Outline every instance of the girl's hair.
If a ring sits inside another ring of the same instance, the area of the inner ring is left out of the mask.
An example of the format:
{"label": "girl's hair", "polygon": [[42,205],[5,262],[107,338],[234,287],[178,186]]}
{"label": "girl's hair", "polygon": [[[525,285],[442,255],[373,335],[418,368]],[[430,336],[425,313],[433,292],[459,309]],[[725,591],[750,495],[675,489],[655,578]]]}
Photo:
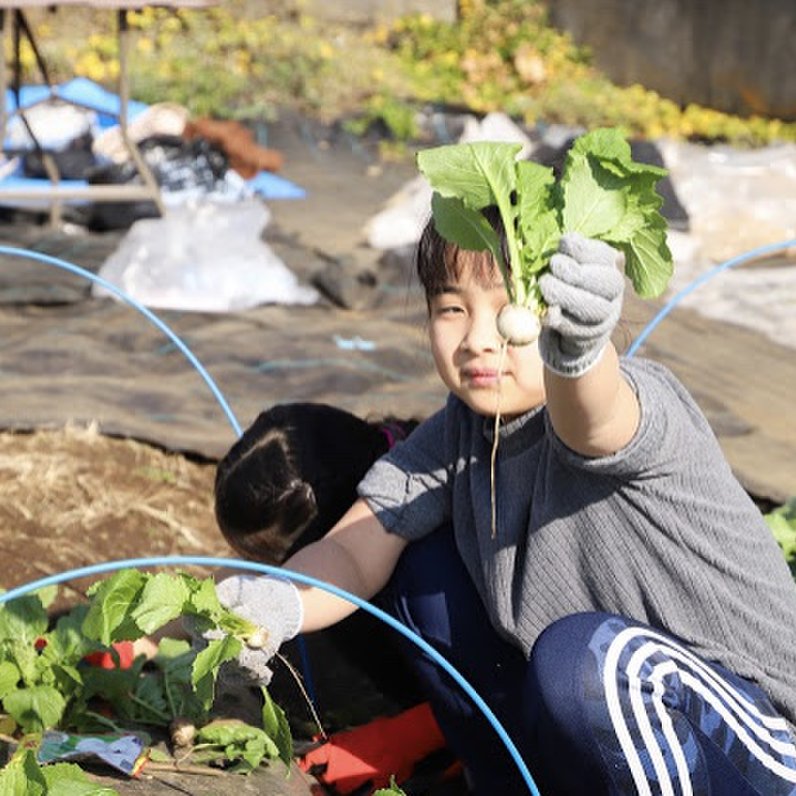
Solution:
{"label": "girl's hair", "polygon": [[[424,289],[427,303],[435,296],[439,295],[451,281],[458,281],[461,275],[463,264],[460,254],[463,250],[458,245],[447,241],[437,230],[432,217],[427,223],[422,233],[416,249],[415,262],[417,276]],[[507,237],[500,213],[496,206],[489,206],[480,210],[499,237],[504,263],[510,268]],[[497,266],[488,251],[482,261],[486,269],[484,275],[490,277]]]}
{"label": "girl's hair", "polygon": [[317,403],[293,403],[276,406],[260,414],[219,463],[215,481],[215,513],[219,527],[230,546],[243,557],[275,565],[280,564],[296,550],[322,537],[356,501],[356,486],[375,460],[387,451],[393,442],[406,436],[418,423],[413,420],[365,421],[343,410]]}

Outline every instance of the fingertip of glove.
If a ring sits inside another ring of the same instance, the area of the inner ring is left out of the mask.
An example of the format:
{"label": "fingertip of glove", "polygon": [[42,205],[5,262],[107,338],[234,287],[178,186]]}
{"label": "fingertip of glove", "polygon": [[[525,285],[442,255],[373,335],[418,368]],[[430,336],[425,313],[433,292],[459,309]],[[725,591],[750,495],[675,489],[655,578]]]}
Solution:
{"label": "fingertip of glove", "polygon": [[559,244],[559,252],[570,257],[580,263],[590,263],[604,265],[617,266],[623,259],[621,253],[606,242],[593,238],[589,238],[577,232],[566,232],[561,238]]}

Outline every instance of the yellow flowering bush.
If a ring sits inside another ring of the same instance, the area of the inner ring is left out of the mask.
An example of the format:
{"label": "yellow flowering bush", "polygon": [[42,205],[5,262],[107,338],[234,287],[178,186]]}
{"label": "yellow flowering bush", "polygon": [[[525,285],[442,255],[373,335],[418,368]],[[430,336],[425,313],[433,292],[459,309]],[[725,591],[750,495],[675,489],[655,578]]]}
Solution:
{"label": "yellow flowering bush", "polygon": [[[756,145],[778,140],[796,140],[796,124],[758,117],[741,118],[699,106],[683,107],[639,85],[619,88],[592,66],[590,53],[548,24],[545,6],[538,0],[458,0],[458,22],[451,24],[421,13],[362,29],[319,21],[306,12],[300,0],[263,4],[271,13],[246,13],[254,4],[245,0],[229,0],[213,9],[175,11],[150,7],[128,14],[133,36],[130,71],[133,96],[146,102],[175,101],[185,105],[195,115],[237,118],[272,118],[281,108],[293,108],[326,122],[346,121],[350,130],[361,133],[375,123],[396,143],[411,141],[417,134],[416,109],[426,103],[466,108],[477,113],[501,110],[530,125],[541,122],[584,126],[620,126],[629,134],[653,138],[665,136]],[[117,41],[111,18],[89,13],[81,18],[82,37],[76,37],[71,8],[60,25],[43,15],[35,30],[50,52],[46,55],[56,78],[83,75],[111,87],[118,76]],[[34,60],[31,48],[22,48],[23,65],[33,74]]]}

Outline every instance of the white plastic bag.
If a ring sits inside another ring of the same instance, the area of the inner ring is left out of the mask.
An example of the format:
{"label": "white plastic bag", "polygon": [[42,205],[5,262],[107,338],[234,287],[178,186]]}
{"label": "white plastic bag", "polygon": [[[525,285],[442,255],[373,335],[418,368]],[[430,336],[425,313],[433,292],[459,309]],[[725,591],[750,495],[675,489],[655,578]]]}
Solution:
{"label": "white plastic bag", "polygon": [[[261,239],[261,234],[271,215],[261,201],[252,199],[237,204],[206,202],[172,208],[164,218],[138,220],[134,223],[118,247],[102,265],[98,275],[146,307],[206,312],[240,311],[261,304],[313,304],[319,297],[313,288],[300,285],[297,278]],[[93,285],[93,294],[99,296],[115,295],[99,285]]]}

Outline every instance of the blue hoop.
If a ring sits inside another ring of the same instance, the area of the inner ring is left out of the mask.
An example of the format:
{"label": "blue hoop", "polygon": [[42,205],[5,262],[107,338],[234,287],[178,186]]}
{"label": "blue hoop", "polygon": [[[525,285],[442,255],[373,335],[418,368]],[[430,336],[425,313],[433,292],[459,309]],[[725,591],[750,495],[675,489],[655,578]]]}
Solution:
{"label": "blue hoop", "polygon": [[446,671],[472,700],[495,730],[517,766],[532,796],[541,796],[525,763],[508,734],[492,711],[465,678],[438,652],[419,636],[385,612],[368,602],[340,588],[307,575],[282,568],[243,560],[208,557],[178,556],[167,556],[119,560],[73,569],[42,578],[11,590],[0,595],[0,605],[36,590],[68,580],[91,576],[122,569],[161,566],[180,566],[231,567],[279,577],[286,577],[295,582],[319,588],[343,599],[368,612],[406,637]]}

